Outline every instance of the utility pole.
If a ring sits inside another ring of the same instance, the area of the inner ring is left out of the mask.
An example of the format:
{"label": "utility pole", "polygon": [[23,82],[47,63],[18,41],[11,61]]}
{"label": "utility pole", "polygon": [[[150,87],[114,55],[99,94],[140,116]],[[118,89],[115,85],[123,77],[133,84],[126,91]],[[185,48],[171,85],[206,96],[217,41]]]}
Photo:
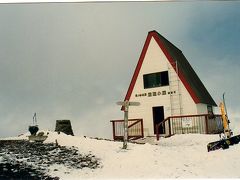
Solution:
{"label": "utility pole", "polygon": [[129,106],[138,106],[141,104],[138,102],[130,102],[127,100],[126,100],[122,102],[117,102],[117,105],[119,105],[123,106],[124,114],[124,130],[123,145],[123,149],[127,149],[128,133],[128,114]]}

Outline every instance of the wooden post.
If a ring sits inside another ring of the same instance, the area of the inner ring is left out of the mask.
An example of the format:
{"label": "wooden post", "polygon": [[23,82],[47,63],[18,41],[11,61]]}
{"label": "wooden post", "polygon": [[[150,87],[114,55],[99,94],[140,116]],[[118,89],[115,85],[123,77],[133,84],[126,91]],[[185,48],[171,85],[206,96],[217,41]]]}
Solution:
{"label": "wooden post", "polygon": [[205,120],[206,130],[206,134],[210,133],[209,132],[208,125],[208,115],[205,115]]}
{"label": "wooden post", "polygon": [[124,110],[124,132],[123,145],[123,149],[127,149],[128,133],[128,112],[129,106],[138,106],[141,104],[138,102],[130,102],[127,100],[123,101],[125,102],[117,102],[117,105],[119,105],[123,106]]}
{"label": "wooden post", "polygon": [[123,145],[123,149],[127,149],[128,134],[128,111],[129,105],[128,101],[127,101],[124,107],[124,132]]}
{"label": "wooden post", "polygon": [[169,136],[171,136],[171,125],[170,118],[168,119],[169,129]]}
{"label": "wooden post", "polygon": [[116,140],[115,131],[115,123],[116,122],[112,121],[113,134],[113,140]]}
{"label": "wooden post", "polygon": [[144,133],[143,124],[143,119],[141,119],[141,131],[142,139],[144,137]]}

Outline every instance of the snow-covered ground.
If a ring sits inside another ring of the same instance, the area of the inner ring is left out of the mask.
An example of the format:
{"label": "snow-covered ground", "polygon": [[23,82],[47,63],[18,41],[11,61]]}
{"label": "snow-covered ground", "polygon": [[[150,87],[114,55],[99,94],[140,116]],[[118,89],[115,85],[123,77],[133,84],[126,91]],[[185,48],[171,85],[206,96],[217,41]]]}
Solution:
{"label": "snow-covered ground", "polygon": [[[100,179],[104,179],[108,178],[113,179],[137,179],[176,178],[240,178],[240,144],[232,146],[226,150],[220,150],[208,152],[206,147],[208,142],[214,141],[219,139],[218,135],[202,135],[198,134],[176,135],[169,138],[163,138],[158,142],[153,142],[153,144],[138,144],[128,143],[128,149],[123,151],[121,142],[117,142],[102,140],[98,140],[89,138],[66,135],[62,133],[58,134],[54,132],[49,132],[48,139],[43,143],[53,142],[57,141],[59,145],[70,146],[74,146],[79,148],[80,153],[93,154],[100,159],[102,167],[94,170],[88,168],[78,169],[68,169],[60,165],[54,165],[50,167],[50,175],[60,177],[60,179],[78,179],[83,178]],[[18,139],[26,138],[26,133],[25,135],[18,137]],[[58,169],[58,171],[54,171],[54,169]],[[153,145],[157,143],[159,145]]]}

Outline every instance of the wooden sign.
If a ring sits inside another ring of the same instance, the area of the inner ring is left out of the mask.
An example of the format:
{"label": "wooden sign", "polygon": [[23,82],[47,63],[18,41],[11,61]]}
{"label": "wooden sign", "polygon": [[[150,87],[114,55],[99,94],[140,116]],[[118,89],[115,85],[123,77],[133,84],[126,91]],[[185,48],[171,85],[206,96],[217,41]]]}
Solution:
{"label": "wooden sign", "polygon": [[128,110],[129,106],[138,106],[141,104],[138,102],[130,102],[127,100],[123,101],[120,101],[115,104],[120,105],[124,107],[124,132],[123,145],[123,149],[127,149],[128,132]]}
{"label": "wooden sign", "polygon": [[140,104],[140,102],[134,102],[124,101],[120,101],[116,103],[117,105],[126,106],[126,105],[131,106],[139,106]]}

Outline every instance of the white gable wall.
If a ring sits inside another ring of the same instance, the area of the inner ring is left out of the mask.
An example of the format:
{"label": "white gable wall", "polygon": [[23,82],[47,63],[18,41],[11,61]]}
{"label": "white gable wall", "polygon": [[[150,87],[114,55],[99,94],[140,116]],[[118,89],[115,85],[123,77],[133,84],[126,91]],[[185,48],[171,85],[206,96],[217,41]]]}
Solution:
{"label": "white gable wall", "polygon": [[[139,106],[129,106],[129,119],[142,118],[144,127],[144,136],[150,136],[154,135],[153,126],[153,120],[152,107],[157,106],[164,106],[164,117],[166,118],[172,115],[181,115],[197,114],[201,111],[203,114],[203,109],[207,109],[205,104],[200,104],[196,105],[190,95],[181,81],[179,81],[179,89],[177,86],[171,87],[167,86],[145,89],[144,88],[143,79],[143,75],[151,73],[165,71],[169,71],[169,67],[172,74],[169,73],[169,80],[171,83],[171,79],[179,79],[176,73],[172,67],[164,54],[157,43],[154,38],[152,38],[147,51],[140,71],[130,98],[129,101],[136,101],[142,104]],[[171,107],[171,103],[169,91],[175,91],[173,100],[179,105],[179,96],[177,96],[177,93],[180,93],[182,110],[180,114],[180,109],[174,110]],[[157,95],[149,97],[147,93],[151,93],[155,91]],[[136,97],[136,95],[145,94],[146,92],[146,96],[140,96]],[[166,95],[162,95],[162,91],[166,91]],[[161,95],[158,96],[158,92],[161,92]]]}
{"label": "white gable wall", "polygon": [[207,105],[205,104],[200,103],[198,104],[197,105],[197,111],[198,109],[197,113],[200,114],[206,114],[207,112]]}

